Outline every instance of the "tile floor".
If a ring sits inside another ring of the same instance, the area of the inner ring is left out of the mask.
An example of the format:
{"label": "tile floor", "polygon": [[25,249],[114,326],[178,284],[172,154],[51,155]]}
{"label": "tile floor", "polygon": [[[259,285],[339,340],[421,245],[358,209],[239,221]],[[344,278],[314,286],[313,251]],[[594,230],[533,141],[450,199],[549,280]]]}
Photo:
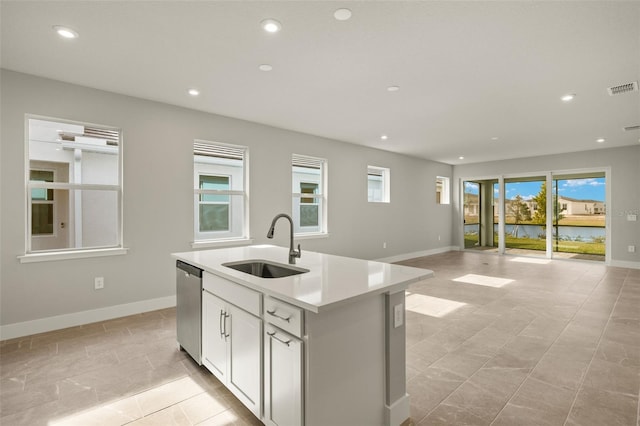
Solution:
{"label": "tile floor", "polygon": [[[407,296],[407,385],[411,398],[411,416],[413,425],[620,425],[639,426],[640,357],[640,270],[605,267],[601,262],[559,261],[471,252],[452,252],[401,262],[407,265],[432,269],[437,277],[412,285]],[[214,378],[177,349],[175,338],[175,309],[169,309],[0,342],[0,425],[251,425],[260,423]]]}
{"label": "tile floor", "polygon": [[411,286],[407,299],[407,369],[412,421],[418,425],[639,425],[640,351],[640,270],[606,267],[602,263],[579,261],[549,261],[545,259],[464,252],[452,252],[401,262],[406,265],[435,270],[436,277]]}

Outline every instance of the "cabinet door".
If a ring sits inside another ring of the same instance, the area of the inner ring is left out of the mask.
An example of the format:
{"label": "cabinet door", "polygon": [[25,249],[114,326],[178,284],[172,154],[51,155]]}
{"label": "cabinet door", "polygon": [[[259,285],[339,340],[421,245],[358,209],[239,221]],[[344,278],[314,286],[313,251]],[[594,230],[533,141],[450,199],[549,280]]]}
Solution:
{"label": "cabinet door", "polygon": [[207,291],[203,291],[203,307],[202,312],[203,318],[202,341],[202,352],[203,364],[219,379],[223,382],[226,382],[227,372],[227,341],[229,338],[228,321],[225,323],[228,314],[225,302]]}
{"label": "cabinet door", "polygon": [[287,426],[303,425],[303,392],[302,379],[303,375],[302,362],[303,350],[302,341],[270,325],[265,325],[265,349],[264,353],[265,369],[265,420],[268,425]]}
{"label": "cabinet door", "polygon": [[232,305],[228,305],[230,316],[227,321],[227,331],[230,335],[229,346],[229,374],[228,381],[230,390],[259,418],[261,417],[262,375],[261,355],[262,341],[262,320]]}

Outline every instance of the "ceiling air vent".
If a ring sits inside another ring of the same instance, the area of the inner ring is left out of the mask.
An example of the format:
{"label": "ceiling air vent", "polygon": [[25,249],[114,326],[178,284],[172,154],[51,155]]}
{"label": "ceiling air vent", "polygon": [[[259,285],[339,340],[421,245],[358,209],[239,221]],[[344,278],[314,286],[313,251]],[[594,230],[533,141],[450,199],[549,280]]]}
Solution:
{"label": "ceiling air vent", "polygon": [[619,95],[625,93],[631,92],[638,91],[638,83],[639,82],[636,81],[632,82],[606,88],[610,96]]}
{"label": "ceiling air vent", "polygon": [[628,126],[623,128],[624,131],[627,131],[640,130],[640,125],[635,125],[633,126]]}

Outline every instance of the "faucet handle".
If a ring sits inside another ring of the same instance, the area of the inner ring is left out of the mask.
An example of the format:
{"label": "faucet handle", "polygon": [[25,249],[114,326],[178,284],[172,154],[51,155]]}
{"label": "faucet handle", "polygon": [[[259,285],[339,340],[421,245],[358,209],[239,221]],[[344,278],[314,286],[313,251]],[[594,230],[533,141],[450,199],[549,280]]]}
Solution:
{"label": "faucet handle", "polygon": [[297,247],[297,252],[295,253],[295,257],[300,258],[301,256],[301,247],[299,243]]}

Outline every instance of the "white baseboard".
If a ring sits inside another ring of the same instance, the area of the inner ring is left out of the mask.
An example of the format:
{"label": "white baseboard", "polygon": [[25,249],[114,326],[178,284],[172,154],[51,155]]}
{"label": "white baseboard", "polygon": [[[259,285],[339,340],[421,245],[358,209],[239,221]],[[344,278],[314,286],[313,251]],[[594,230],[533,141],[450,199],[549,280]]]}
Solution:
{"label": "white baseboard", "polygon": [[396,401],[390,406],[386,405],[386,415],[385,424],[389,426],[401,426],[406,420],[410,418],[410,398],[408,394],[406,394],[400,398]]}
{"label": "white baseboard", "polygon": [[633,269],[640,269],[640,262],[626,261],[611,260],[609,266],[618,267],[628,268]]}
{"label": "white baseboard", "polygon": [[393,256],[385,258],[375,259],[375,261],[390,263],[398,262],[410,259],[421,257],[453,251],[457,251],[460,249],[456,246],[448,246],[435,249],[421,251],[403,254]]}
{"label": "white baseboard", "polygon": [[98,309],[67,314],[0,326],[0,340],[4,340],[31,335],[44,332],[93,323],[100,321],[162,309],[176,306],[176,296],[165,297],[118,305]]}

